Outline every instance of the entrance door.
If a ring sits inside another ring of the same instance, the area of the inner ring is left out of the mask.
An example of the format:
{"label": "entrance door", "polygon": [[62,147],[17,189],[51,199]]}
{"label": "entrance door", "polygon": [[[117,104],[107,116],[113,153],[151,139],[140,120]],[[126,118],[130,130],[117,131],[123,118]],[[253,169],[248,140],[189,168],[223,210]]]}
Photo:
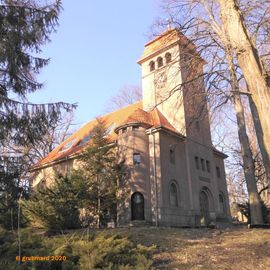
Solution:
{"label": "entrance door", "polygon": [[144,199],[143,195],[139,192],[135,192],[131,197],[131,219],[134,220],[144,220]]}
{"label": "entrance door", "polygon": [[201,219],[201,225],[208,225],[210,220],[209,215],[209,202],[207,194],[203,191],[201,191],[199,199],[200,199],[200,203]]}

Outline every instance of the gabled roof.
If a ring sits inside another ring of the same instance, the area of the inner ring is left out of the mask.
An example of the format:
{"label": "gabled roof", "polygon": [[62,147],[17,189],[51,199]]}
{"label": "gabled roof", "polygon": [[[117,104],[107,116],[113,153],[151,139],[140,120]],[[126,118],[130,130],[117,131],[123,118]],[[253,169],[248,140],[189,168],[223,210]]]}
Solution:
{"label": "gabled roof", "polygon": [[[125,107],[116,111],[100,117],[98,117],[105,125],[106,128],[111,131],[109,135],[109,139],[113,142],[117,139],[117,135],[114,131],[118,131],[120,127],[129,125],[134,124],[144,124],[148,128],[152,127],[155,128],[162,127],[167,129],[173,132],[178,133],[177,131],[162,114],[157,108],[155,108],[149,112],[142,110],[142,102],[138,102],[131,105]],[[34,166],[33,165],[32,170],[38,169],[43,166],[47,166],[54,162],[58,162],[65,159],[70,157],[75,156],[81,152],[88,144],[91,139],[90,136],[91,132],[97,123],[97,119],[94,119],[85,125],[73,134],[51,152]]]}
{"label": "gabled roof", "polygon": [[[32,169],[34,169],[52,162],[58,161],[81,152],[85,145],[86,144],[79,144],[85,139],[87,139],[87,137],[91,132],[97,123],[96,118],[86,124],[68,138],[58,146],[44,158],[34,165]],[[142,108],[142,102],[138,102],[103,116],[98,118],[103,121],[106,127],[106,128],[110,129],[113,125],[117,126],[121,124],[124,116],[132,114],[137,108]],[[111,141],[116,140],[117,136],[113,131],[110,136]],[[65,146],[69,145],[67,144],[72,144],[69,148]]]}

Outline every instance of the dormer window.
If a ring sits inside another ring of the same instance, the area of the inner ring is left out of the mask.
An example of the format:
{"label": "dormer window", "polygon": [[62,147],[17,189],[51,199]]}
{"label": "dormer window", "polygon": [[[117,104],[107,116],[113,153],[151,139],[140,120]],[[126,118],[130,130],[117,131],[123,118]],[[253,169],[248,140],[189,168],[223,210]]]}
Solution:
{"label": "dormer window", "polygon": [[116,125],[117,124],[113,123],[107,128],[106,133],[107,135],[111,135],[113,133],[116,126]]}
{"label": "dormer window", "polygon": [[76,140],[76,138],[73,139],[64,145],[60,150],[60,152],[65,151],[71,148]]}
{"label": "dormer window", "polygon": [[163,58],[162,57],[158,57],[157,59],[157,63],[158,67],[159,68],[163,66]]}
{"label": "dormer window", "polygon": [[152,60],[149,64],[150,68],[150,72],[155,70],[155,62],[153,61]]}
{"label": "dormer window", "polygon": [[88,143],[91,139],[92,137],[92,133],[91,133],[87,135],[76,145],[79,146],[84,145]]}
{"label": "dormer window", "polygon": [[165,54],[166,64],[167,64],[171,62],[172,60],[172,58],[171,53],[167,53]]}

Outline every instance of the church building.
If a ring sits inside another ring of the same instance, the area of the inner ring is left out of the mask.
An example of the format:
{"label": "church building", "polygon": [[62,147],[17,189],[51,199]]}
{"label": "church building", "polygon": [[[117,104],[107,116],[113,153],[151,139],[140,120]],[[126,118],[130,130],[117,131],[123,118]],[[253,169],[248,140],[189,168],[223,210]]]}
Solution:
{"label": "church building", "polygon": [[[142,83],[143,97],[141,101],[100,117],[110,132],[110,139],[125,157],[125,164],[128,169],[127,177],[128,193],[124,202],[118,208],[118,225],[129,224],[134,221],[143,221],[148,224],[164,226],[197,226],[230,221],[229,203],[224,164],[225,154],[213,147],[211,139],[209,116],[204,85],[203,70],[204,61],[197,52],[195,45],[176,29],[169,29],[146,44],[142,55],[138,62],[142,70]],[[77,157],[91,139],[91,132],[98,120],[92,120],[72,135],[32,168],[33,177],[32,186],[34,187],[43,182],[48,183],[53,182],[53,176],[55,171],[65,175],[78,166]]]}

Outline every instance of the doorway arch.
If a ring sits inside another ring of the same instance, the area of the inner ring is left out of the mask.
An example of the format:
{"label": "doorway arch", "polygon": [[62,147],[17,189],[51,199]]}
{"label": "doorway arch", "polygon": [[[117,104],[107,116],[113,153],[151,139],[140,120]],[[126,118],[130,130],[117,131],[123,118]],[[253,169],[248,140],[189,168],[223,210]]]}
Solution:
{"label": "doorway arch", "polygon": [[143,194],[139,192],[136,192],[132,194],[131,199],[131,220],[143,220],[145,219],[144,214],[144,198]]}
{"label": "doorway arch", "polygon": [[205,225],[205,226],[209,225],[210,221],[209,206],[209,198],[207,192],[205,190],[201,190],[200,194],[199,195],[200,208],[201,216],[201,225]]}

